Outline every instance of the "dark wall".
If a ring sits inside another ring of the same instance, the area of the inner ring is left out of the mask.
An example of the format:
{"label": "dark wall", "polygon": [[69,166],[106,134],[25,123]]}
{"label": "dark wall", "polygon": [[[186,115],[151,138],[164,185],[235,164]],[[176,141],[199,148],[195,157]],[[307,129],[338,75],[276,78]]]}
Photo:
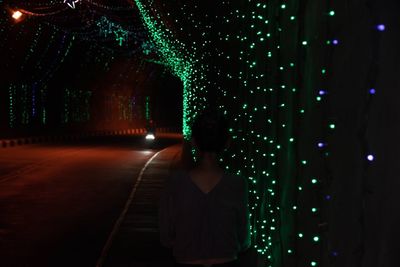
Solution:
{"label": "dark wall", "polygon": [[[399,86],[400,64],[399,66],[400,26],[397,11],[400,7],[400,1],[385,1],[349,1],[345,3],[337,4],[339,19],[334,28],[341,42],[334,54],[333,71],[331,83],[332,87],[330,98],[330,114],[338,123],[338,129],[330,138],[332,154],[329,164],[333,179],[332,190],[335,194],[330,213],[330,236],[332,247],[338,250],[339,256],[334,266],[363,266],[367,267],[384,266],[398,266],[400,262],[398,258],[399,244],[400,205],[396,195],[400,185],[399,174],[399,166],[400,158],[397,152],[400,148],[396,140],[400,134],[400,115],[398,100],[400,96]],[[376,24],[386,24],[386,31],[380,32],[376,30]],[[375,160],[369,163],[366,157],[370,154],[375,155]],[[368,93],[371,88],[377,89],[375,96]]]}

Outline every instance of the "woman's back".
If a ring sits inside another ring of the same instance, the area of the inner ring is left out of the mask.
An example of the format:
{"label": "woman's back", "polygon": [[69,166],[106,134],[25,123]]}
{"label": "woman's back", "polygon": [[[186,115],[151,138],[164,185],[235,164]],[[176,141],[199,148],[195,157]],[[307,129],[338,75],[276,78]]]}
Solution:
{"label": "woman's back", "polygon": [[160,232],[162,244],[173,249],[174,257],[179,264],[201,264],[205,265],[219,263],[227,263],[223,266],[233,266],[238,253],[248,248],[250,244],[250,231],[247,193],[248,191],[246,179],[240,176],[225,173],[219,165],[218,154],[227,147],[229,140],[229,134],[226,120],[213,111],[208,111],[197,117],[192,127],[192,146],[197,149],[198,159],[193,170],[177,172],[170,180],[160,201]]}
{"label": "woman's back", "polygon": [[245,180],[242,177],[228,174],[223,174],[215,185],[209,190],[204,190],[197,185],[191,178],[190,173],[186,172],[179,172],[171,178],[170,185],[164,194],[161,200],[160,217],[160,231],[164,234],[161,240],[164,245],[172,246],[174,255],[178,262],[189,262],[201,259],[211,259],[224,258],[235,259],[238,252],[247,248],[249,244],[247,196],[246,192],[247,188]]}

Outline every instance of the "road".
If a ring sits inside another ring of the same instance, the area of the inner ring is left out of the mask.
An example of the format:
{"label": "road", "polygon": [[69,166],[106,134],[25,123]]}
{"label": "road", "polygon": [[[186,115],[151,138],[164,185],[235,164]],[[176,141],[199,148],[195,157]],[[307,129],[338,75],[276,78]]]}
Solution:
{"label": "road", "polygon": [[166,139],[151,148],[134,138],[125,138],[112,140],[97,140],[96,142],[64,145],[34,145],[9,148],[0,150],[0,266],[4,267],[47,266],[95,266],[113,228],[125,205],[140,172],[148,160],[158,151],[174,143],[180,143],[179,139]]}

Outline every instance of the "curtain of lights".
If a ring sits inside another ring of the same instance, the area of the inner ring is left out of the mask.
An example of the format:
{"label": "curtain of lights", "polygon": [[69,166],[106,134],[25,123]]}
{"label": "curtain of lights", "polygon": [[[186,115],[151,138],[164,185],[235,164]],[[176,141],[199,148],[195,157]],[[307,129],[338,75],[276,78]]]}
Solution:
{"label": "curtain of lights", "polygon": [[[323,98],[329,72],[331,50],[336,43],[331,35],[330,28],[335,12],[327,1],[218,1],[214,2],[200,1],[169,4],[163,1],[149,1],[135,0],[144,22],[148,28],[166,66],[185,83],[184,102],[185,112],[184,125],[189,125],[192,117],[203,108],[204,98],[210,106],[218,106],[227,116],[231,122],[231,131],[234,138],[232,148],[227,150],[224,165],[233,172],[249,177],[253,248],[260,254],[259,266],[321,266],[327,244],[324,232],[326,228],[323,198],[324,177],[323,158],[317,145],[319,139],[327,132],[335,128],[335,124],[323,120],[324,110]],[[187,129],[185,136],[191,135]]]}
{"label": "curtain of lights", "polygon": [[97,128],[106,130],[116,128],[141,127],[145,120],[145,109],[144,84],[151,83],[146,76],[154,64],[146,61],[157,60],[153,43],[147,37],[147,33],[140,21],[136,7],[124,1],[115,1],[111,3],[100,1],[31,1],[1,1],[0,32],[1,39],[0,50],[4,64],[0,67],[2,75],[1,83],[1,114],[0,119],[1,136],[32,135],[38,134],[45,129],[55,129],[59,126],[63,129]]}
{"label": "curtain of lights", "polygon": [[[383,90],[396,88],[398,73],[397,46],[398,23],[395,17],[400,3],[394,0],[330,1],[292,0],[262,1],[251,0],[233,1],[159,1],[135,0],[137,5],[166,66],[185,83],[184,102],[185,112],[184,125],[190,125],[190,120],[205,104],[218,106],[230,119],[234,141],[230,150],[226,152],[225,164],[228,169],[248,177],[250,184],[250,198],[253,247],[259,254],[258,266],[395,266],[399,241],[389,233],[398,233],[399,209],[395,195],[390,187],[398,188],[396,172],[388,171],[390,163],[375,160],[383,156],[384,147],[398,146],[395,137],[399,130],[389,119],[398,118],[398,112],[393,109],[381,110],[373,105],[379,91],[385,98],[379,98],[380,109],[396,99],[396,90]],[[398,157],[396,153],[386,158],[397,166]],[[383,127],[389,127],[392,138],[380,138],[386,133]],[[377,177],[377,165],[385,173]],[[389,223],[379,220],[382,214]],[[190,137],[187,129],[184,136]]]}

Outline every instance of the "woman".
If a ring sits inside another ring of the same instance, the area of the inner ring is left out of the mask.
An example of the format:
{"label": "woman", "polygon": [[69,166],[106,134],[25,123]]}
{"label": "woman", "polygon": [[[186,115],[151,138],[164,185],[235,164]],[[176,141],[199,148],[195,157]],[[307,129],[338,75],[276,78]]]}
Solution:
{"label": "woman", "polygon": [[229,141],[229,132],[226,120],[215,112],[208,111],[197,117],[192,127],[192,144],[198,152],[199,156],[194,168],[188,171],[180,171],[172,176],[161,197],[159,213],[159,222],[161,243],[167,247],[172,248],[177,267],[202,266],[220,266],[233,267],[239,266],[237,259],[238,253],[250,247],[250,230],[246,180],[242,177],[225,172],[219,165],[218,155],[226,148]]}

